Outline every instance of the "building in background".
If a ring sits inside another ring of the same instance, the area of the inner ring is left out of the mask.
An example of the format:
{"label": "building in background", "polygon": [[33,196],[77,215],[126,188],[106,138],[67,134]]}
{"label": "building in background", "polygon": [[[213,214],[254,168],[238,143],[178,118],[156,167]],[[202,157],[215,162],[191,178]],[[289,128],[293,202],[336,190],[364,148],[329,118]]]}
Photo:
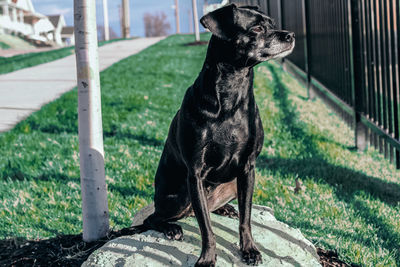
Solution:
{"label": "building in background", "polygon": [[217,9],[223,6],[228,4],[229,2],[229,0],[204,0],[203,13],[204,15]]}
{"label": "building in background", "polygon": [[74,31],[74,27],[72,26],[65,26],[67,27],[63,27],[61,33],[62,42],[66,45],[74,45],[75,43]]}
{"label": "building in background", "polygon": [[66,25],[64,17],[61,15],[47,16],[36,12],[31,1],[32,0],[0,0],[0,34],[7,34],[19,36],[37,46],[63,46],[70,43],[63,42],[62,33],[63,29]]}
{"label": "building in background", "polygon": [[66,28],[66,23],[63,15],[50,15],[48,17],[50,21],[54,27],[54,29],[52,33],[53,35],[53,41],[59,46],[63,46],[64,44],[64,42],[62,40],[62,31],[65,26]]}

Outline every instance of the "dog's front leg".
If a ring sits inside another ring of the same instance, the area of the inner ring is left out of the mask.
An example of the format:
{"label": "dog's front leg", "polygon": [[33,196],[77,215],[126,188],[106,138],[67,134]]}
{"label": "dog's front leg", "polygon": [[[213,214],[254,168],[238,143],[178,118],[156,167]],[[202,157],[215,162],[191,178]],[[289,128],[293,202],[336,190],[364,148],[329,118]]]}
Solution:
{"label": "dog's front leg", "polygon": [[196,263],[195,267],[204,266],[215,266],[216,258],[216,244],[215,237],[212,231],[211,226],[210,217],[207,205],[207,201],[204,189],[203,182],[203,178],[193,172],[189,172],[188,182],[188,186],[191,199],[192,206],[200,229],[202,241],[202,251],[200,257]]}
{"label": "dog's front leg", "polygon": [[237,178],[238,203],[239,205],[239,220],[240,248],[242,256],[243,261],[250,265],[257,265],[262,262],[261,255],[254,242],[251,231],[251,223],[250,225],[251,213],[252,199],[254,188],[255,173],[254,168],[254,164],[248,163],[245,169],[243,174],[238,177]]}

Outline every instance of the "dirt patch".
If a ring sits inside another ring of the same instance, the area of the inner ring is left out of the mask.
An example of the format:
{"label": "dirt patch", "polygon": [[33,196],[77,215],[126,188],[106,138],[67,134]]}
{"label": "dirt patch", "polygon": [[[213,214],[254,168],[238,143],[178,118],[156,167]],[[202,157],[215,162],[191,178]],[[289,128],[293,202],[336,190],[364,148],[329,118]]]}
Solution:
{"label": "dirt patch", "polygon": [[354,264],[349,265],[339,259],[337,252],[333,251],[329,251],[321,249],[322,248],[317,248],[317,252],[320,258],[320,262],[323,267],[345,267],[349,266],[356,267],[359,266]]}
{"label": "dirt patch", "polygon": [[[49,239],[39,240],[28,240],[20,238],[16,238],[0,241],[0,266],[51,266],[79,266],[96,250],[112,239],[125,235],[130,235],[135,234],[135,231],[129,228],[125,228],[119,231],[111,231],[108,236],[95,242],[86,243],[82,239],[82,235],[64,235]],[[320,262],[323,267],[344,267],[351,266],[338,259],[337,253],[317,248],[318,255],[320,256]]]}
{"label": "dirt patch", "polygon": [[194,41],[196,42],[192,42],[184,44],[184,46],[195,46],[208,45],[208,41]]}
{"label": "dirt patch", "polygon": [[89,256],[89,255],[109,241],[120,236],[135,234],[135,231],[128,228],[125,228],[119,231],[111,231],[108,236],[94,242],[87,243],[82,240],[82,234],[74,235],[61,235],[51,239],[35,240],[28,240],[21,238],[15,238],[0,241],[0,266],[80,266]]}

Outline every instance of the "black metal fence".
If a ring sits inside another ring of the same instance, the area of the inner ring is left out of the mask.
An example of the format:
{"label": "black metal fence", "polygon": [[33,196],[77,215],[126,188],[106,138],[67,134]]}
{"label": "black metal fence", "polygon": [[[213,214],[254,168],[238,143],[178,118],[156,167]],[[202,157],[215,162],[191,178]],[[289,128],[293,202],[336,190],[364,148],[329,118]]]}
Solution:
{"label": "black metal fence", "polygon": [[278,28],[294,31],[296,35],[296,47],[294,51],[284,62],[287,69],[303,80],[308,85],[310,98],[317,94],[321,97],[344,118],[355,131],[355,144],[360,149],[364,149],[368,143],[376,148],[400,168],[400,140],[399,136],[400,88],[400,72],[399,68],[400,44],[400,3],[396,0],[258,0],[231,0],[240,5],[257,5],[267,14],[275,19]]}

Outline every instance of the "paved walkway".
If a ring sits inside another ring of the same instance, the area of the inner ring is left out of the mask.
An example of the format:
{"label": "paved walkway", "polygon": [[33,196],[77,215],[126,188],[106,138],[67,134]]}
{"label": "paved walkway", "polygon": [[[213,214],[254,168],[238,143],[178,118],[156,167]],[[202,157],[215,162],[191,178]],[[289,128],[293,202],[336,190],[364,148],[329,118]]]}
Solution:
{"label": "paved walkway", "polygon": [[[25,118],[33,112],[40,109],[43,105],[58,98],[64,93],[76,86],[76,75],[75,54],[67,57],[47,63],[6,74],[0,75],[0,132],[6,131],[12,129],[17,123]],[[156,38],[144,38],[114,42],[103,46],[99,48],[99,60],[100,70],[103,70],[122,59],[139,52],[149,46],[164,38]]]}

